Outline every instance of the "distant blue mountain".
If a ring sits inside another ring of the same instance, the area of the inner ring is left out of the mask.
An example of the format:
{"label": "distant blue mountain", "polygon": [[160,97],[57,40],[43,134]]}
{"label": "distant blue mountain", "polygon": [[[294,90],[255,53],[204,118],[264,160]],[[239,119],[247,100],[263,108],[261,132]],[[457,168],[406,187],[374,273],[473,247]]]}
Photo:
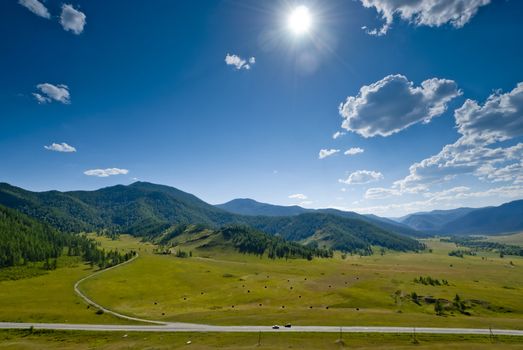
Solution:
{"label": "distant blue mountain", "polygon": [[461,208],[449,210],[437,210],[429,212],[411,214],[405,217],[398,219],[404,224],[408,225],[414,229],[435,234],[467,235],[474,234],[484,234],[488,235],[523,231],[523,200],[516,200],[496,207],[472,208]]}

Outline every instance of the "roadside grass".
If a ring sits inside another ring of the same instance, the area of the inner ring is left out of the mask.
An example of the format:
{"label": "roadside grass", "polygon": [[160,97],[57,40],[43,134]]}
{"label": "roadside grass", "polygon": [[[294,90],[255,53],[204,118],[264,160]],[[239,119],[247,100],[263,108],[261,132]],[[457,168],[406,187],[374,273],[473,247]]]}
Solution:
{"label": "roadside grass", "polygon": [[[447,256],[455,245],[434,239],[424,241],[432,249],[432,253],[409,253],[387,252],[382,256],[378,254],[366,257],[350,256],[343,260],[338,254],[335,259],[293,260],[274,260],[239,254],[223,248],[209,250],[199,249],[195,245],[181,246],[184,250],[193,252],[193,258],[177,258],[172,255],[152,255],[152,246],[143,244],[124,234],[118,242],[102,238],[104,247],[107,243],[125,250],[131,247],[139,251],[140,257],[133,263],[97,276],[82,284],[81,289],[89,296],[104,306],[125,314],[148,319],[229,325],[269,325],[289,322],[300,325],[366,325],[436,327],[520,328],[523,323],[523,258],[507,256],[503,259],[489,253],[461,258]],[[408,296],[411,292],[452,301],[457,293],[464,300],[476,300],[481,303],[467,309],[471,316],[449,311],[443,316],[435,315],[433,304],[415,304]],[[450,281],[448,286],[433,286],[414,283],[414,277],[427,276]]]}
{"label": "roadside grass", "polygon": [[509,349],[523,349],[523,337],[497,336],[491,339],[487,336],[430,335],[422,334],[413,335],[407,334],[379,334],[373,333],[343,334],[340,342],[338,333],[261,333],[196,333],[147,333],[55,331],[0,330],[0,349],[94,349],[178,349],[182,348],[199,349],[284,349],[295,348],[304,350],[315,349],[358,349],[381,348],[394,350],[405,349],[454,349],[458,350]]}

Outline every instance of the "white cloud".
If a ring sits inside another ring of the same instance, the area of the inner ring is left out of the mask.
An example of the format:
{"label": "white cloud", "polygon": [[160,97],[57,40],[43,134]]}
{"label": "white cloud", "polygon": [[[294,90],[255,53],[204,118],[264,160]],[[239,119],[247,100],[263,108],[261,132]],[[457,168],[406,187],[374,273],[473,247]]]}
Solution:
{"label": "white cloud", "polygon": [[247,60],[244,59],[237,55],[233,54],[227,54],[225,58],[225,61],[227,65],[229,65],[234,66],[236,70],[240,70],[242,69],[249,70],[256,62],[256,61],[255,57],[251,57]]}
{"label": "white cloud", "polygon": [[354,147],[350,148],[344,152],[344,155],[348,155],[350,156],[359,154],[364,152],[364,149],[357,147]]}
{"label": "white cloud", "polygon": [[128,174],[129,171],[126,169],[112,168],[108,168],[106,169],[98,169],[86,170],[83,174],[90,176],[103,177],[107,177],[115,175],[122,175]]}
{"label": "white cloud", "polygon": [[35,98],[39,104],[43,104],[51,102],[51,99],[42,95],[38,93],[32,93],[32,94]]}
{"label": "white cloud", "polygon": [[62,10],[60,18],[60,22],[65,31],[71,31],[75,34],[80,34],[83,32],[86,21],[86,15],[82,12],[75,9],[72,5],[68,4],[62,4]]}
{"label": "white cloud", "polygon": [[[495,145],[500,141],[507,141],[523,136],[523,83],[519,83],[512,91],[506,93],[496,92],[490,95],[482,106],[476,101],[467,100],[454,114],[457,128],[462,136],[452,144],[445,145],[439,153],[415,163],[410,166],[408,175],[402,179],[395,181],[391,188],[373,188],[366,190],[365,199],[380,199],[392,196],[400,196],[406,193],[411,194],[420,194],[432,200],[476,198],[483,198],[497,195],[513,198],[513,193],[520,193],[519,185],[523,183],[523,142],[507,145]],[[456,187],[434,193],[430,191],[431,187],[437,184],[441,185],[455,179],[463,178],[465,176],[473,176],[485,183],[506,183],[506,186],[482,192],[475,192],[465,187]]]}
{"label": "white cloud", "polygon": [[500,168],[496,168],[490,164],[486,164],[479,167],[475,173],[480,179],[489,181],[494,182],[512,182],[515,184],[519,184],[523,183],[523,159],[519,162],[513,163]]}
{"label": "white cloud", "polygon": [[334,139],[336,139],[346,134],[345,132],[338,131],[336,132],[332,135],[333,140]]}
{"label": "white cloud", "polygon": [[499,205],[509,200],[520,199],[523,195],[523,186],[512,185],[488,189],[481,191],[468,191],[468,187],[457,187],[447,190],[433,193],[427,196],[428,199],[402,203],[354,208],[339,208],[342,210],[352,210],[361,213],[371,213],[388,216],[403,215],[408,213],[439,209],[451,209],[464,206],[479,207],[490,205]]}
{"label": "white cloud", "polygon": [[366,26],[362,28],[369,34],[374,35],[385,35],[390,28],[394,20],[394,16],[397,15],[403,20],[410,22],[416,26],[423,26],[438,27],[447,24],[449,24],[456,28],[461,28],[471,20],[476,14],[479,8],[489,4],[492,0],[387,0],[360,0],[365,8],[374,8],[382,17],[385,22],[381,28],[377,29],[368,30]]}
{"label": "white cloud", "polygon": [[310,201],[303,201],[298,204],[301,206],[307,206],[312,204],[315,202],[308,200]]}
{"label": "white cloud", "polygon": [[364,198],[367,199],[383,199],[388,198],[392,196],[400,195],[400,193],[398,190],[379,187],[377,188],[369,188],[365,193]]}
{"label": "white cloud", "polygon": [[62,143],[52,143],[52,144],[48,146],[44,146],[45,149],[52,151],[69,153],[74,152],[76,152],[76,148],[64,142]]}
{"label": "white cloud", "polygon": [[351,184],[365,184],[378,181],[384,178],[382,173],[374,171],[363,170],[359,170],[350,174],[346,180],[340,179],[339,180],[340,183]]}
{"label": "white cloud", "polygon": [[23,6],[25,7],[33,13],[41,17],[48,19],[50,19],[50,14],[48,10],[42,3],[37,0],[19,0],[18,3]]}
{"label": "white cloud", "polygon": [[502,147],[491,146],[498,141],[506,141],[523,135],[523,83],[519,83],[515,89],[507,93],[496,92],[489,96],[482,106],[476,101],[467,100],[462,107],[455,111],[455,117],[458,130],[462,135],[455,143],[447,145],[437,154],[412,165],[409,170],[409,175],[403,179],[396,182],[397,187],[403,189],[445,181],[464,174],[473,174],[481,180],[496,182],[507,181],[523,181],[523,168],[521,162],[523,158],[523,143]]}
{"label": "white cloud", "polygon": [[510,199],[523,197],[523,186],[512,185],[510,186],[505,186],[494,188],[489,189],[484,191],[471,192],[467,193],[461,193],[455,196],[459,199],[466,198],[481,198],[490,197],[499,198],[501,197]]}
{"label": "white cloud", "polygon": [[431,119],[444,113],[450,101],[461,94],[455,82],[451,80],[433,78],[424,81],[417,87],[403,75],[390,75],[370,85],[361,87],[357,96],[349,96],[346,101],[339,106],[339,113],[344,118],[342,128],[359,134],[364,137],[389,136],[417,123],[428,123]]}
{"label": "white cloud", "polygon": [[288,196],[288,198],[293,199],[306,200],[308,197],[306,195],[299,193],[295,194],[292,194]]}
{"label": "white cloud", "polygon": [[33,95],[38,102],[38,103],[42,104],[51,102],[53,100],[60,102],[64,104],[70,104],[70,95],[68,86],[61,84],[55,85],[48,83],[43,83],[36,86],[40,91],[40,93],[33,93]]}
{"label": "white cloud", "polygon": [[338,149],[321,149],[319,152],[319,159],[323,159],[327,157],[331,156],[341,151]]}
{"label": "white cloud", "polygon": [[475,101],[467,99],[463,106],[455,111],[456,123],[458,127],[458,131],[470,142],[484,141],[490,143],[507,140],[519,136],[523,135],[523,82],[519,82],[513,90],[507,93],[496,92],[489,96],[482,107]]}

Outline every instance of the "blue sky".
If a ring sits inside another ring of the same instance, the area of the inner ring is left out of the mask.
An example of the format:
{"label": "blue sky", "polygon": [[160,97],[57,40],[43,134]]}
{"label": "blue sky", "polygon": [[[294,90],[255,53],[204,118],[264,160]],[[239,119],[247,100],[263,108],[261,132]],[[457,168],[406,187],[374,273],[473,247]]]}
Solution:
{"label": "blue sky", "polygon": [[[523,3],[513,0],[450,0],[444,9],[432,7],[429,1],[360,0],[356,1],[72,1],[9,0],[0,2],[0,160],[0,180],[35,191],[92,189],[139,180],[171,185],[194,194],[213,204],[240,197],[284,205],[299,204],[308,207],[333,207],[392,216],[428,209],[494,205],[523,197],[523,84],[523,48],[521,44]],[[307,32],[298,34],[289,29],[288,18],[296,7],[306,6],[312,22]]]}

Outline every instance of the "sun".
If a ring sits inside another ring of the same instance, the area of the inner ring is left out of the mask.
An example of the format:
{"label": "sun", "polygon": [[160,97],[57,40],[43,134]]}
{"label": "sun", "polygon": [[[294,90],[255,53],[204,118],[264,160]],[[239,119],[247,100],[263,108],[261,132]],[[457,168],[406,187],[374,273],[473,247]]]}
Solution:
{"label": "sun", "polygon": [[311,26],[312,22],[312,18],[309,9],[305,6],[302,5],[295,8],[291,13],[288,18],[288,27],[294,34],[298,35],[303,34],[308,32]]}

